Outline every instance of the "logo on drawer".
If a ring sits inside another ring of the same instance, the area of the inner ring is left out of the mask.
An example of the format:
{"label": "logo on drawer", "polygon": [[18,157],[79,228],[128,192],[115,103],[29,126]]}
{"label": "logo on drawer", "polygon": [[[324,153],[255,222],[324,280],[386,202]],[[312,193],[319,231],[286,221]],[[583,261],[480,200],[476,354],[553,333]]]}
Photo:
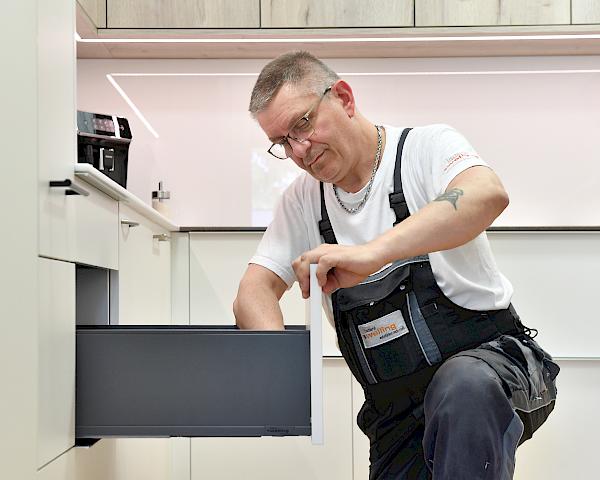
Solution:
{"label": "logo on drawer", "polygon": [[365,348],[371,348],[388,342],[409,333],[400,309],[391,313],[365,324],[358,325],[358,329],[362,339]]}

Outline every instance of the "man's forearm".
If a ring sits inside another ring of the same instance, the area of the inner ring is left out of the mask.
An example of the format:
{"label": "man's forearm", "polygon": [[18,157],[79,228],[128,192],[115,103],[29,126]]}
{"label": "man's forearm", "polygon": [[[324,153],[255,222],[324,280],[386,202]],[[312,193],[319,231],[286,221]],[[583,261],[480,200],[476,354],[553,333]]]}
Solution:
{"label": "man's forearm", "polygon": [[383,235],[371,242],[371,246],[378,252],[383,265],[398,260],[432,252],[451,249],[467,243],[488,227],[507,205],[509,199],[502,194],[503,189],[497,189],[483,180],[479,182],[472,182],[462,188],[454,187]]}
{"label": "man's forearm", "polygon": [[268,289],[262,288],[249,288],[241,288],[235,301],[233,308],[236,319],[236,323],[240,329],[269,330],[282,330],[284,329],[282,312],[276,294]]}

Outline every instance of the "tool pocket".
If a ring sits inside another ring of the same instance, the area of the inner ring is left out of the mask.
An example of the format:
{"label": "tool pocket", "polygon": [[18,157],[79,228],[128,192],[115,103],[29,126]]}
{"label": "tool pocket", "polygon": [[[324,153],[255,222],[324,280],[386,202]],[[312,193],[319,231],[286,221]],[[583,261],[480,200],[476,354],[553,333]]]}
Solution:
{"label": "tool pocket", "polygon": [[424,355],[411,320],[408,302],[408,293],[411,289],[410,278],[410,265],[400,267],[381,272],[374,278],[355,287],[337,291],[334,300],[334,312],[340,347],[354,375],[363,385],[389,381],[414,372],[429,365]]}

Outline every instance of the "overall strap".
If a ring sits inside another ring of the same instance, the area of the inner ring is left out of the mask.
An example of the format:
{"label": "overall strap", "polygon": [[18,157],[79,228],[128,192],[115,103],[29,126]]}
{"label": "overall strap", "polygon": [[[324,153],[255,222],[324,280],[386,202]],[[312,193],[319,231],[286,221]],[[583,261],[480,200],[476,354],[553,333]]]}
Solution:
{"label": "overall strap", "polygon": [[318,224],[320,233],[323,238],[325,243],[332,244],[337,244],[337,240],[330,221],[328,215],[325,203],[324,188],[323,182],[320,182],[320,189],[321,211],[321,219]]}
{"label": "overall strap", "polygon": [[394,174],[394,191],[389,196],[390,207],[394,210],[396,217],[395,225],[407,218],[410,214],[406,203],[402,188],[401,177],[401,161],[404,143],[408,134],[412,128],[405,128],[402,133],[398,144]]}

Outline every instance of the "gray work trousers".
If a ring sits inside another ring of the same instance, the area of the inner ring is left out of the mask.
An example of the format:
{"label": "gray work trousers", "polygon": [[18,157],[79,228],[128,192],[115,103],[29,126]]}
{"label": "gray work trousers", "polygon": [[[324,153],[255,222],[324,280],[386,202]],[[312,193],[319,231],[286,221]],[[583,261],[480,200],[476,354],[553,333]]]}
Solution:
{"label": "gray work trousers", "polygon": [[516,447],[531,437],[552,411],[556,396],[555,378],[559,369],[548,354],[539,347],[536,342],[525,336],[515,337],[504,335],[475,349],[460,352],[436,367],[412,376],[403,382],[365,390],[367,399],[358,417],[358,425],[370,439],[370,480],[509,480],[513,478]]}

